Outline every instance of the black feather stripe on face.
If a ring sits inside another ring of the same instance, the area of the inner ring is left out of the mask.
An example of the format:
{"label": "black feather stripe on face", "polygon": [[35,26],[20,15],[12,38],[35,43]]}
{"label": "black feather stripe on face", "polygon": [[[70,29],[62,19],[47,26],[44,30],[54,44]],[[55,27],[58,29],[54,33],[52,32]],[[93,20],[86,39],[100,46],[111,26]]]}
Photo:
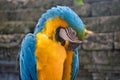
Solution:
{"label": "black feather stripe on face", "polygon": [[55,38],[56,36],[56,40],[61,42],[61,46],[62,44],[64,47],[66,40],[69,41],[68,47],[65,49],[70,50],[74,50],[75,49],[80,45],[81,41],[79,40],[78,39],[77,35],[75,31],[76,30],[74,30],[70,27],[65,28],[61,27],[59,27],[58,29],[57,27]]}
{"label": "black feather stripe on face", "polygon": [[66,28],[65,30],[68,37],[72,40],[73,40],[70,36],[71,31],[70,28]]}
{"label": "black feather stripe on face", "polygon": [[74,41],[77,35],[75,30],[74,30],[70,27],[69,27],[65,28],[65,30],[67,35],[70,39],[70,40]]}
{"label": "black feather stripe on face", "polygon": [[74,43],[81,43],[81,41],[79,40],[75,30],[74,30],[70,27],[66,27],[68,28],[60,28],[59,35],[62,39],[67,40]]}

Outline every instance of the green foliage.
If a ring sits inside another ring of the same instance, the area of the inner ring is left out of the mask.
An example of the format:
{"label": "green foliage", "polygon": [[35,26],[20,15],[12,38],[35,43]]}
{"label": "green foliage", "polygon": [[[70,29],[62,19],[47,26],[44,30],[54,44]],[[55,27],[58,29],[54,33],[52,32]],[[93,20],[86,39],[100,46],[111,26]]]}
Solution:
{"label": "green foliage", "polygon": [[75,0],[75,4],[78,5],[83,5],[84,4],[83,0]]}

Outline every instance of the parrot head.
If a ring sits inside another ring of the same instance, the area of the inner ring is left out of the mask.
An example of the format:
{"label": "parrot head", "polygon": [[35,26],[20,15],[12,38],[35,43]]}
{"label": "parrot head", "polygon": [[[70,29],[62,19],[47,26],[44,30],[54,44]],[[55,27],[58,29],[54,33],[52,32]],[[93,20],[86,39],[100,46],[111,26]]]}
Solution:
{"label": "parrot head", "polygon": [[58,7],[54,7],[48,10],[47,11],[47,12],[42,15],[38,22],[38,23],[35,28],[34,33],[35,35],[40,32],[41,33],[45,34],[46,35],[52,40],[60,41],[62,45],[66,47],[66,45],[68,50],[72,50],[78,47],[84,38],[86,33],[84,32],[87,31],[84,27],[84,25],[82,21],[78,15],[71,9],[69,7],[63,6],[56,6]]}

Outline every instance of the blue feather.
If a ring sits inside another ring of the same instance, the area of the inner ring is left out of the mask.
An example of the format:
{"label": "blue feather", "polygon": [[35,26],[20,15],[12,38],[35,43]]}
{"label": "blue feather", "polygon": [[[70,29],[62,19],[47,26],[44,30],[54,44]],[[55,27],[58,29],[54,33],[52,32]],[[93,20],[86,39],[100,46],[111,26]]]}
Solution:
{"label": "blue feather", "polygon": [[45,26],[44,26],[47,20],[52,19],[50,18],[55,18],[56,16],[60,17],[60,18],[65,20],[69,25],[71,27],[76,30],[79,36],[79,37],[84,36],[83,30],[84,32],[84,26],[82,21],[76,13],[68,7],[64,6],[56,6],[58,7],[54,7],[46,12],[47,13],[44,13],[38,21],[38,25],[37,23],[36,27],[34,31],[34,34],[36,34],[42,30]]}
{"label": "blue feather", "polygon": [[79,69],[79,62],[78,53],[78,49],[75,49],[74,52],[72,64],[72,69],[71,76],[71,80],[75,80],[76,75]]}
{"label": "blue feather", "polygon": [[36,42],[35,37],[33,34],[27,34],[23,40],[21,45],[20,56],[20,75],[22,80],[37,80],[36,63],[36,59],[34,54],[35,50],[35,46]]}

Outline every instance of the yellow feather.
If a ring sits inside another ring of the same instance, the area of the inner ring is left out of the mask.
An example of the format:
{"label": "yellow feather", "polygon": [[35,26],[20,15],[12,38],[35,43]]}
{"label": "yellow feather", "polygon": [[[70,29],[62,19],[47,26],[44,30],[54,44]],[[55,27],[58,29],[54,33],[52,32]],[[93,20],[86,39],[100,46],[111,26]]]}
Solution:
{"label": "yellow feather", "polygon": [[58,18],[60,17],[56,17],[52,19],[50,19],[46,22],[45,27],[41,32],[37,33],[36,38],[36,50],[35,52],[37,64],[36,68],[38,73],[38,80],[70,80],[71,68],[73,52],[71,51],[66,51],[65,48],[69,43],[70,42],[66,41],[67,42],[65,46],[62,46],[60,42],[58,42],[55,40],[55,36],[56,30],[59,26],[66,27],[68,26],[67,22],[62,19]]}
{"label": "yellow feather", "polygon": [[63,64],[65,60],[66,56],[66,52],[64,47],[62,46],[61,45],[59,42],[56,42],[52,40],[45,36],[43,35],[45,34],[39,33],[36,35],[37,44],[36,47],[36,53],[35,51],[37,62],[37,66],[38,76],[38,80],[62,80],[63,70],[63,66],[64,66]]}
{"label": "yellow feather", "polygon": [[64,67],[63,80],[71,80],[71,75],[72,63],[73,52],[74,53],[73,51],[67,51],[67,55],[66,59],[64,63]]}
{"label": "yellow feather", "polygon": [[42,32],[42,33],[46,33],[44,34],[48,35],[49,38],[54,39],[55,39],[54,36],[55,38],[55,33],[57,28],[61,26],[64,27],[68,27],[68,25],[66,21],[58,17],[53,18],[48,20],[47,21],[45,25],[45,27]]}

